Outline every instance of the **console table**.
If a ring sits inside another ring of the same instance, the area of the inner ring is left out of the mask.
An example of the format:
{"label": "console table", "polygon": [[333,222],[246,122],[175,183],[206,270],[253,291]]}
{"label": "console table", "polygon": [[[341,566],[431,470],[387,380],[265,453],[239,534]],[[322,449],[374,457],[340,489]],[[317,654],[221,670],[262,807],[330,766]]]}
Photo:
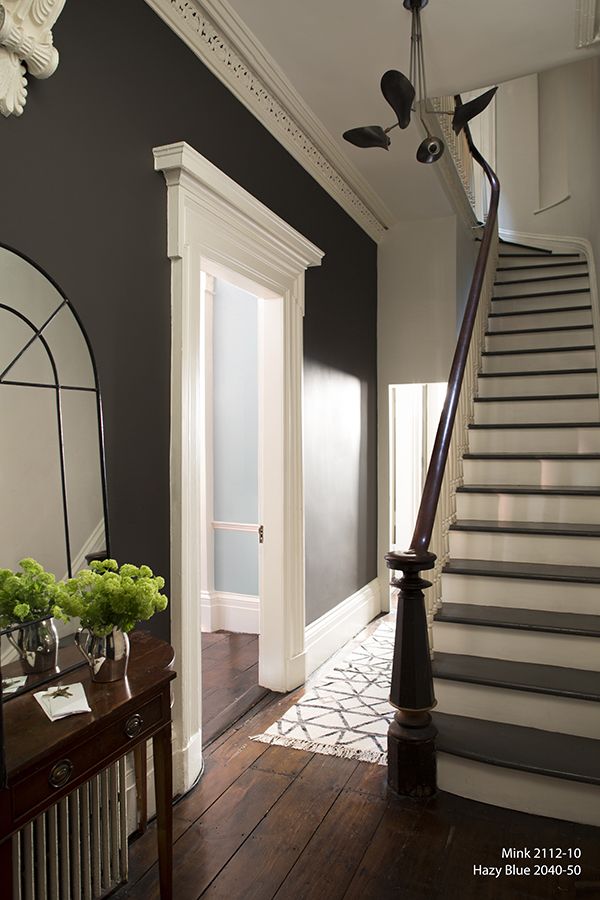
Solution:
{"label": "console table", "polygon": [[127,679],[101,685],[91,681],[88,665],[57,678],[56,684],[83,683],[92,712],[50,722],[31,693],[21,694],[3,705],[7,788],[0,791],[0,868],[3,886],[2,896],[12,897],[12,835],[72,791],[129,752],[153,739],[160,888],[161,900],[172,900],[172,771],[170,682],[177,676],[172,668],[174,653],[172,647],[144,632],[131,635],[131,651]]}

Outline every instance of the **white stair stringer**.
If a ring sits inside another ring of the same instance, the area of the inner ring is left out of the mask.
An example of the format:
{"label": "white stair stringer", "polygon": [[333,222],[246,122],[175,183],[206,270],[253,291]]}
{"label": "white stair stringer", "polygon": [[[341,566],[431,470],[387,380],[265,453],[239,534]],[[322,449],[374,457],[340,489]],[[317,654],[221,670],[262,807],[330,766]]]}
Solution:
{"label": "white stair stringer", "polygon": [[596,301],[586,259],[578,254],[547,254],[503,243],[501,248],[477,391],[468,450],[463,461],[464,486],[456,494],[457,521],[450,531],[450,559],[442,577],[442,608],[434,620],[433,633],[439,788],[468,798],[529,813],[600,826],[600,494],[600,404],[592,306]]}
{"label": "white stair stringer", "polygon": [[600,827],[600,787],[592,784],[547,776],[512,768],[503,767],[442,752],[437,753],[438,784],[439,788],[469,799],[532,814]]}

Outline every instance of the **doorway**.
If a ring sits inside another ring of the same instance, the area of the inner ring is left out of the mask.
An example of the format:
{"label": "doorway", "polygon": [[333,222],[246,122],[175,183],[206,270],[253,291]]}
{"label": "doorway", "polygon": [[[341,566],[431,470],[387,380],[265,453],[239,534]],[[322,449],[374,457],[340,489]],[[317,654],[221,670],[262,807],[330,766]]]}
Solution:
{"label": "doorway", "polygon": [[404,551],[409,548],[416,520],[432,450],[447,390],[447,383],[413,383],[389,386],[389,464],[390,478],[389,501],[389,545],[392,550]]}
{"label": "doorway", "polygon": [[261,520],[259,423],[262,417],[259,373],[265,369],[265,360],[258,358],[266,349],[259,339],[262,300],[256,293],[239,286],[239,279],[231,270],[215,276],[215,268],[205,264],[201,282],[207,350],[204,367],[206,404],[205,433],[207,463],[205,479],[206,508],[204,525],[207,535],[202,596],[202,744],[206,746],[265,696],[269,691],[260,685],[259,676],[263,527]]}
{"label": "doorway", "polygon": [[259,682],[273,691],[288,691],[305,681],[304,539],[302,441],[302,389],[304,286],[305,269],[320,265],[324,253],[185,142],[154,148],[154,169],[163,172],[167,186],[167,252],[171,262],[171,558],[170,601],[171,641],[176,653],[178,676],[174,684],[174,788],[179,794],[192,786],[202,770],[201,629],[203,574],[212,529],[206,528],[206,474],[208,462],[205,429],[209,399],[204,374],[208,346],[203,284],[207,272],[217,276],[235,273],[238,286],[257,294],[263,302],[259,305],[259,340],[264,341],[265,352],[258,356],[269,360],[268,377],[259,378],[262,395],[259,452],[264,543],[261,564]]}

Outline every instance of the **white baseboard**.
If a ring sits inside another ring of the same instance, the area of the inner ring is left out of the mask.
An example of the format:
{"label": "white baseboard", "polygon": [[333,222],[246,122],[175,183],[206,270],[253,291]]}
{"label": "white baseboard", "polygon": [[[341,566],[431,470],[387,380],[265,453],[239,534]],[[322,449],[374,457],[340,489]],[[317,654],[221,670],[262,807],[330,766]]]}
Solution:
{"label": "white baseboard", "polygon": [[201,628],[203,632],[222,630],[241,633],[260,634],[260,598],[256,596],[215,591],[215,592],[201,592]]}
{"label": "white baseboard", "polygon": [[305,664],[307,677],[335,653],[381,612],[381,597],[378,577],[306,627],[305,629]]}

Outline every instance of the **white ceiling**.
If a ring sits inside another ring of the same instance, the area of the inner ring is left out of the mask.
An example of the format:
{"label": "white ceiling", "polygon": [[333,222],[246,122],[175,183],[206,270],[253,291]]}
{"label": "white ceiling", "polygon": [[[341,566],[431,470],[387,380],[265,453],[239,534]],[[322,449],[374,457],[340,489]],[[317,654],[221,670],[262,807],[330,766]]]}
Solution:
{"label": "white ceiling", "polygon": [[[292,85],[334,138],[342,150],[398,219],[426,218],[451,212],[432,166],[421,166],[413,158],[422,136],[414,124],[404,133],[393,131],[391,150],[353,148],[341,139],[342,132],[357,125],[393,123],[395,117],[379,92],[381,74],[392,67],[407,73],[411,17],[398,0],[292,0],[229,0],[229,4],[283,71]],[[581,51],[575,48],[576,0],[430,0],[422,15],[429,95],[433,96],[471,90],[585,58],[599,49]]]}

